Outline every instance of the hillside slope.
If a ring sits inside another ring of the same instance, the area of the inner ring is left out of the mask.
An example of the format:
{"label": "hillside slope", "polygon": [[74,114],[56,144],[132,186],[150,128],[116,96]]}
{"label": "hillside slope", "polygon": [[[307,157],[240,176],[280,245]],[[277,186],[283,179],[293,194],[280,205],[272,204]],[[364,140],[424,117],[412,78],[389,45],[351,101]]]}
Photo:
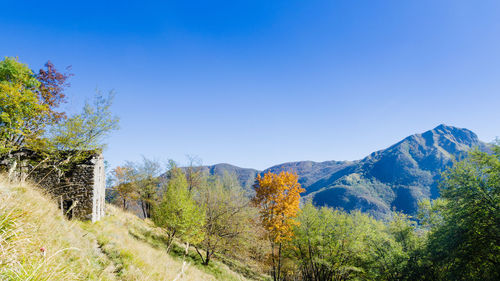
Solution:
{"label": "hillside slope", "polygon": [[0,280],[248,280],[242,276],[234,272],[225,265],[216,261],[213,265],[206,267],[201,265],[194,251],[184,257],[182,248],[176,247],[171,255],[165,252],[162,233],[149,222],[111,206],[107,206],[107,215],[103,220],[96,223],[73,221],[68,221],[53,202],[39,191],[28,186],[14,185],[1,181],[0,186]]}
{"label": "hillside slope", "polygon": [[444,125],[440,125],[435,128],[420,134],[410,136],[386,149],[375,152],[356,163],[356,165],[345,170],[345,175],[322,187],[319,191],[315,191],[307,196],[312,199],[315,204],[341,207],[346,210],[359,209],[380,217],[394,209],[409,214],[414,214],[417,209],[418,201],[425,198],[435,198],[439,196],[438,185],[441,173],[452,165],[454,161],[463,159],[471,149],[476,148],[485,150],[488,146],[479,140],[476,134],[468,130]]}
{"label": "hillside slope", "polygon": [[247,190],[251,190],[255,178],[259,172],[258,170],[247,168],[243,168],[232,165],[225,163],[218,164],[209,166],[203,166],[203,171],[209,173],[213,175],[222,176],[226,173],[237,175],[236,176],[239,182],[242,187]]}
{"label": "hillside slope", "polygon": [[[435,198],[439,196],[437,185],[441,172],[452,165],[455,160],[459,160],[466,156],[467,152],[474,148],[487,149],[487,145],[479,140],[476,134],[469,130],[442,124],[433,129],[420,134],[414,134],[387,148],[373,153],[363,159],[355,161],[328,161],[322,162],[304,161],[285,163],[268,168],[262,172],[295,171],[299,176],[299,181],[306,190],[305,199],[309,199],[319,206],[323,205],[350,210],[358,209],[372,214],[380,218],[385,216],[395,209],[410,214],[415,214],[418,201],[425,198]],[[234,172],[240,179],[240,168],[232,166],[228,172]],[[223,166],[219,166],[218,174],[222,173]]]}

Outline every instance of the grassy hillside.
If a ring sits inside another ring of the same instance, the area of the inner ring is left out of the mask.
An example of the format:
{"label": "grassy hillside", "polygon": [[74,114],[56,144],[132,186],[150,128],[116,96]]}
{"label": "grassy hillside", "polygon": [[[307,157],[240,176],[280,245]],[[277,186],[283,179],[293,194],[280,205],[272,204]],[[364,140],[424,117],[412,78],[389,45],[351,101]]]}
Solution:
{"label": "grassy hillside", "polygon": [[[108,217],[97,223],[73,221],[66,220],[54,202],[37,190],[26,185],[10,184],[0,180],[0,280],[249,280],[218,261],[207,267],[202,266],[193,251],[185,257],[183,248],[177,246],[169,256],[163,248],[163,235],[147,221],[142,220],[131,214],[122,211],[112,206],[107,206]],[[255,275],[258,280],[258,275],[243,266],[233,264],[232,267],[249,276]]]}

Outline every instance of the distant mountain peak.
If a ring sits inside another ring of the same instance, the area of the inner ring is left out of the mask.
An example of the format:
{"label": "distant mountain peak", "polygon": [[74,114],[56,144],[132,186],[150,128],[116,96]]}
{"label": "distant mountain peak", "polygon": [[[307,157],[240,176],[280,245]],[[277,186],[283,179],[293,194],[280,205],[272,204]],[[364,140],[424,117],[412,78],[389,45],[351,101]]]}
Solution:
{"label": "distant mountain peak", "polygon": [[458,127],[447,125],[443,123],[439,125],[434,128],[433,130],[446,130],[459,129]]}
{"label": "distant mountain peak", "polygon": [[473,132],[467,129],[441,124],[435,128],[421,134],[428,144],[431,143],[443,146],[453,150],[457,149],[462,150],[468,150],[472,147],[483,146],[477,135]]}
{"label": "distant mountain peak", "polygon": [[235,173],[240,182],[247,190],[252,191],[252,185],[257,174],[269,171],[277,173],[283,171],[293,171],[299,175],[299,182],[306,190],[304,194],[305,200],[312,199],[317,206],[325,205],[337,208],[342,208],[348,211],[358,209],[379,217],[389,214],[393,208],[412,215],[416,212],[418,201],[425,198],[435,198],[439,196],[438,183],[442,171],[453,165],[454,161],[462,159],[467,156],[470,150],[476,148],[483,150],[487,148],[486,144],[480,141],[475,133],[467,129],[441,124],[432,129],[421,133],[414,134],[385,149],[379,150],[360,160],[352,161],[326,161],[322,162],[306,161],[291,162],[279,164],[262,171],[240,168],[226,163],[203,167],[210,173],[221,175],[225,172]]}
{"label": "distant mountain peak", "polygon": [[441,124],[436,127],[430,131],[434,132],[438,134],[444,134],[457,136],[458,135],[464,135],[477,139],[477,135],[473,132],[465,128],[460,128],[443,124]]}

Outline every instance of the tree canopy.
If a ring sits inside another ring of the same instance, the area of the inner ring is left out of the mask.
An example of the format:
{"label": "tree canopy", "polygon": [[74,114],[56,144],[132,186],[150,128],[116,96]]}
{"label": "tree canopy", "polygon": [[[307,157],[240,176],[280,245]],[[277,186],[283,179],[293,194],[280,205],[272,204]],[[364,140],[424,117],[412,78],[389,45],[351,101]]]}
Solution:
{"label": "tree canopy", "polygon": [[277,174],[268,171],[264,176],[258,175],[254,187],[256,193],[253,199],[253,203],[258,207],[261,217],[262,224],[267,233],[267,237],[271,245],[272,276],[275,281],[284,278],[281,274],[282,264],[282,253],[283,243],[291,240],[294,234],[293,227],[299,224],[295,219],[299,210],[300,198],[300,193],[305,191],[298,182],[298,177],[296,173],[284,172]]}
{"label": "tree canopy", "polygon": [[98,92],[92,102],[86,102],[81,112],[68,117],[66,112],[59,110],[60,105],[66,101],[65,89],[69,86],[68,80],[73,74],[59,72],[49,60],[36,74],[27,65],[22,63],[16,58],[6,57],[0,63],[0,154],[5,154],[21,148],[28,148],[40,151],[81,151],[103,149],[105,137],[118,128],[118,118],[112,114],[110,110],[114,96],[112,92],[108,95],[104,95]]}
{"label": "tree canopy", "polygon": [[429,257],[433,274],[432,278],[447,280],[500,280],[500,148],[496,144],[492,149],[492,153],[482,152],[477,150],[470,153],[470,157],[455,164],[453,168],[446,172],[440,187],[444,204],[441,208],[441,218],[431,229],[428,246]]}
{"label": "tree canopy", "polygon": [[170,176],[161,199],[157,204],[153,205],[152,219],[155,224],[165,230],[167,237],[167,251],[169,251],[175,238],[180,238],[184,241],[191,244],[201,242],[204,238],[203,227],[205,223],[205,212],[204,208],[200,208],[196,203],[188,189],[188,185],[184,172],[179,168],[173,165],[169,172]]}

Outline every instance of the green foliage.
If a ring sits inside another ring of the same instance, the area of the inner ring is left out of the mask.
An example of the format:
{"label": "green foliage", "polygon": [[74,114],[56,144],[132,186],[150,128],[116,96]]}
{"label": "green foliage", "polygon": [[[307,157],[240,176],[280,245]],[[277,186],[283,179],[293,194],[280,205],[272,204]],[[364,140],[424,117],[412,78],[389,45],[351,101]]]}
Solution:
{"label": "green foliage", "polygon": [[[44,67],[36,74],[26,65],[19,62],[17,58],[7,58],[0,62],[0,155],[4,156],[14,151],[26,148],[35,152],[37,159],[30,159],[32,169],[52,167],[52,172],[68,170],[70,166],[77,162],[87,159],[91,155],[102,150],[104,146],[104,140],[110,133],[118,128],[118,118],[112,115],[110,108],[112,104],[113,96],[111,92],[107,97],[98,92],[93,103],[86,102],[82,112],[67,118],[66,113],[56,111],[61,103],[65,102],[64,90],[68,85],[65,81],[72,75],[59,73],[51,62],[47,62]],[[9,159],[11,167],[16,168],[17,164],[15,159]],[[26,174],[32,174],[32,170]]]}
{"label": "green foliage", "polygon": [[126,177],[126,181],[131,185],[125,188],[134,194],[133,199],[138,199],[138,203],[141,209],[144,218],[150,218],[153,206],[158,199],[159,195],[159,189],[162,179],[160,176],[162,172],[162,166],[158,161],[144,157],[143,157],[142,161],[137,163],[131,162],[127,162],[123,169],[127,170]]}
{"label": "green foliage", "polygon": [[28,147],[34,149],[40,149],[47,145],[47,141],[44,135],[47,128],[56,124],[60,121],[65,118],[65,113],[55,111],[60,104],[65,101],[65,97],[64,90],[67,85],[66,80],[72,75],[59,73],[55,68],[53,64],[48,61],[45,65],[45,69],[40,69],[39,73],[35,75],[26,65],[19,62],[17,58],[6,57],[4,60],[0,61],[0,153],[8,153],[23,147]]}
{"label": "green foliage", "polygon": [[389,223],[385,224],[359,212],[348,213],[324,207],[319,210],[309,202],[305,204],[298,218],[300,223],[295,229],[295,238],[289,246],[289,257],[297,262],[301,280],[402,280],[405,267],[410,258],[410,252],[417,247],[419,240],[414,231],[416,226],[406,216],[399,214]]}
{"label": "green foliage", "polygon": [[[206,212],[204,229],[205,237],[197,246],[197,251],[204,264],[208,265],[212,257],[216,253],[234,253],[243,247],[246,233],[250,231],[250,221],[253,217],[252,209],[249,204],[249,199],[245,197],[244,191],[240,186],[235,176],[227,173],[221,178],[217,177],[213,177],[205,181],[196,191],[196,197],[198,204],[204,208]],[[205,256],[198,250],[198,247],[204,250]]]}
{"label": "green foliage", "polygon": [[111,106],[115,95],[111,91],[106,97],[98,91],[92,103],[86,102],[81,113],[77,114],[66,119],[57,126],[53,127],[49,135],[51,147],[56,150],[71,150],[86,151],[100,149],[104,147],[103,141],[111,132],[118,129],[119,118],[114,116],[111,111]]}
{"label": "green foliage", "polygon": [[499,146],[494,146],[492,154],[476,151],[472,152],[469,158],[461,162],[456,163],[453,168],[444,174],[444,179],[441,184],[441,191],[442,197],[446,202],[441,210],[442,222],[433,225],[429,238],[428,251],[428,271],[431,276],[427,279],[454,280],[500,280],[500,152]]}
{"label": "green foliage", "polygon": [[419,209],[417,217],[421,225],[421,226],[425,227],[429,229],[435,228],[441,225],[443,221],[442,212],[446,205],[446,201],[440,198],[433,200],[426,199],[419,202]]}
{"label": "green foliage", "polygon": [[19,148],[24,145],[26,141],[30,141],[39,136],[45,124],[39,124],[37,121],[39,116],[47,113],[48,107],[40,103],[36,92],[41,83],[34,77],[33,72],[29,69],[27,65],[20,63],[17,58],[6,57],[3,61],[0,61],[0,153],[6,153]]}
{"label": "green foliage", "polygon": [[199,207],[189,192],[187,181],[185,175],[181,169],[175,166],[170,169],[169,173],[170,177],[166,189],[160,202],[154,206],[152,220],[158,226],[164,229],[168,237],[167,246],[167,251],[169,251],[174,240],[177,237],[188,243],[195,244],[201,242],[204,237],[203,228],[205,220],[205,213],[204,209]]}
{"label": "green foliage", "polygon": [[137,192],[137,184],[133,181],[135,181],[135,172],[133,167],[127,166],[117,166],[111,173],[111,179],[114,184],[112,190],[119,196],[119,200],[121,200],[122,206],[125,211],[132,200],[136,200],[138,195]]}

